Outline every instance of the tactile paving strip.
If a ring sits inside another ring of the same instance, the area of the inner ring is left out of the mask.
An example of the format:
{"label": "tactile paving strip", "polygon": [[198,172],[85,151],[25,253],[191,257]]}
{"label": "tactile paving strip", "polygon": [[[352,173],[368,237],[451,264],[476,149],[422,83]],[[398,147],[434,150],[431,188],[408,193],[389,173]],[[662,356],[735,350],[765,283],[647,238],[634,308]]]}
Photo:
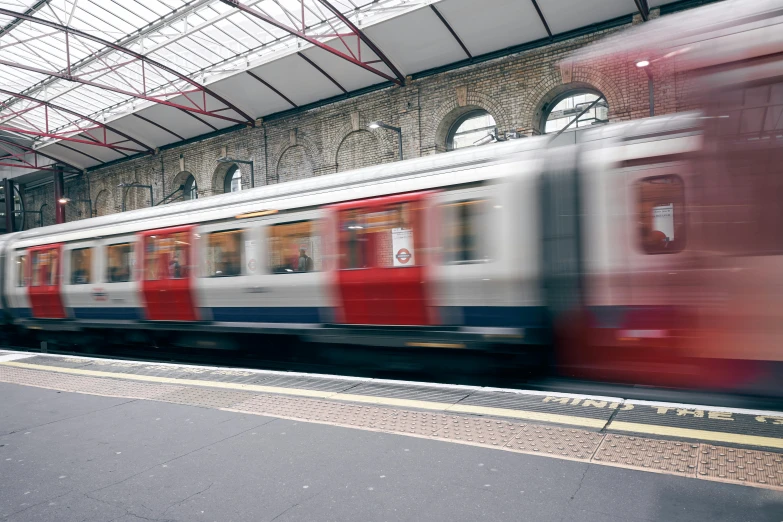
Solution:
{"label": "tactile paving strip", "polygon": [[439,431],[434,436],[439,439],[460,441],[475,444],[497,447],[503,447],[513,438],[514,434],[521,430],[526,425],[522,424],[485,418],[449,416],[449,422]]}
{"label": "tactile paving strip", "polygon": [[108,396],[145,399],[256,414],[430,438],[512,451],[585,461],[606,465],[783,490],[783,454],[736,448],[618,435],[547,425],[522,424],[485,417],[432,413],[309,398],[169,384],[158,384],[101,377],[91,377],[11,367],[0,365],[0,382],[5,382],[71,392]]}
{"label": "tactile paving strip", "polygon": [[676,441],[661,440],[608,434],[604,439],[594,457],[593,461],[615,466],[643,469],[680,475],[695,476],[697,460],[699,451],[699,444],[692,444]]}
{"label": "tactile paving strip", "polygon": [[382,430],[396,433],[400,433],[424,435],[433,435],[446,425],[454,417],[446,414],[434,414],[416,411],[396,410],[390,409],[390,414],[379,421],[374,427]]}
{"label": "tactile paving strip", "polygon": [[603,435],[599,433],[584,430],[536,425],[526,425],[507,443],[507,448],[519,452],[535,454],[543,454],[578,460],[589,460],[593,455],[601,442]]}
{"label": "tactile paving strip", "polygon": [[698,473],[701,478],[729,482],[739,482],[770,487],[783,487],[783,455],[777,453],[731,448],[702,444],[699,454]]}

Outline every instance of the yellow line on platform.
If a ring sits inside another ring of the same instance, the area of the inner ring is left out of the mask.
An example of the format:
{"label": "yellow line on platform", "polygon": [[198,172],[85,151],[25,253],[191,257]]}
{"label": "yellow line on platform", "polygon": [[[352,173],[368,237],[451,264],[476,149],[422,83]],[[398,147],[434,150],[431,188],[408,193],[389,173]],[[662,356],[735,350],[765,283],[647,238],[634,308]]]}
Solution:
{"label": "yellow line on platform", "polygon": [[602,428],[607,421],[599,419],[532,411],[425,401],[387,397],[368,396],[347,393],[331,392],[293,388],[189,379],[142,375],[40,365],[13,361],[0,362],[2,365],[34,370],[95,377],[121,379],[149,382],[160,384],[188,385],[274,394],[290,395],[369,404],[455,413],[465,413],[498,417],[529,420],[584,427]]}
{"label": "yellow line on platform", "polygon": [[607,427],[607,431],[615,430],[627,432],[642,433],[653,435],[677,437],[753,446],[777,448],[783,448],[783,439],[779,438],[703,430],[637,423],[617,421],[613,421]]}

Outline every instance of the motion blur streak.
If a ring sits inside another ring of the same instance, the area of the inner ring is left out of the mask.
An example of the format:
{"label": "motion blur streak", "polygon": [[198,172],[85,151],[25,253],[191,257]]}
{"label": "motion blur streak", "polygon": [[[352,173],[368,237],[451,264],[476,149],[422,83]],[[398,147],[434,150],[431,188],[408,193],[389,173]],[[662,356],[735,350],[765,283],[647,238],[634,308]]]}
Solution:
{"label": "motion blur streak", "polygon": [[554,147],[549,137],[528,138],[186,202],[12,234],[1,238],[3,307],[8,332],[21,332],[38,340],[109,338],[109,342],[167,342],[194,348],[248,349],[259,354],[289,349],[280,338],[312,341],[311,358],[336,359],[346,344],[366,346],[362,363],[383,366],[401,354],[414,361],[434,358],[438,367],[478,350],[500,354],[508,371],[550,368],[563,375],[608,381],[783,396],[783,69],[783,0],[723,2],[650,22],[604,40],[570,58],[562,67],[577,67],[610,57],[626,62],[633,74],[649,75],[650,83],[685,85],[692,112],[597,127],[571,146]]}

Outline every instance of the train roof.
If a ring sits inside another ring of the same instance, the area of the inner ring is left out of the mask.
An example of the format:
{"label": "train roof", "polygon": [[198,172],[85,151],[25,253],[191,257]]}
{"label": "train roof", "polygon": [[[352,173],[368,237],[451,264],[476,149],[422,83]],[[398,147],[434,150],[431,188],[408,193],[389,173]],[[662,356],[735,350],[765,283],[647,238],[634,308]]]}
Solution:
{"label": "train roof", "polygon": [[677,70],[691,70],[736,62],[783,52],[783,0],[726,0],[646,22],[616,35],[610,36],[576,52],[565,60],[564,64],[588,64],[609,58],[633,64],[647,60],[654,67],[673,61]]}
{"label": "train roof", "polygon": [[[273,208],[278,210],[327,204],[347,199],[344,191],[362,187],[371,189],[361,191],[361,197],[371,197],[396,192],[404,192],[445,185],[467,183],[493,178],[493,172],[477,172],[478,168],[511,161],[523,153],[545,148],[548,142],[546,136],[522,139],[417,158],[399,162],[388,163],[345,172],[271,185],[200,199],[135,210],[94,218],[27,230],[13,234],[14,248],[76,240],[98,236],[114,236],[181,224],[230,219],[236,215]],[[462,175],[455,175],[446,180],[439,176],[437,182],[427,180],[445,172],[462,171]],[[405,185],[400,182],[412,178],[418,178],[418,183]]]}

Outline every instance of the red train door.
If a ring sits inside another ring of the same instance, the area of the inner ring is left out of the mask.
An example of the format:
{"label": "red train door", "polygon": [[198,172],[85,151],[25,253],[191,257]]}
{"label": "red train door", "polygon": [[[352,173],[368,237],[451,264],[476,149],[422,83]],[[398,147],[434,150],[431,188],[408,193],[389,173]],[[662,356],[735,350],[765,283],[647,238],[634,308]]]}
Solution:
{"label": "red train door", "polygon": [[30,264],[27,272],[31,274],[31,283],[28,288],[32,314],[36,318],[59,319],[67,317],[61,299],[62,251],[62,244],[53,244],[30,248],[28,259]]}
{"label": "red train door", "polygon": [[142,275],[142,292],[145,303],[147,320],[182,321],[193,321],[197,319],[193,287],[193,275],[191,267],[194,224],[178,227],[142,232],[141,237],[142,247],[139,261]]}
{"label": "red train door", "polygon": [[337,284],[340,302],[338,321],[348,324],[398,325],[433,325],[433,315],[425,283],[426,211],[431,193],[414,193],[346,203],[333,207],[338,228],[338,251]]}

